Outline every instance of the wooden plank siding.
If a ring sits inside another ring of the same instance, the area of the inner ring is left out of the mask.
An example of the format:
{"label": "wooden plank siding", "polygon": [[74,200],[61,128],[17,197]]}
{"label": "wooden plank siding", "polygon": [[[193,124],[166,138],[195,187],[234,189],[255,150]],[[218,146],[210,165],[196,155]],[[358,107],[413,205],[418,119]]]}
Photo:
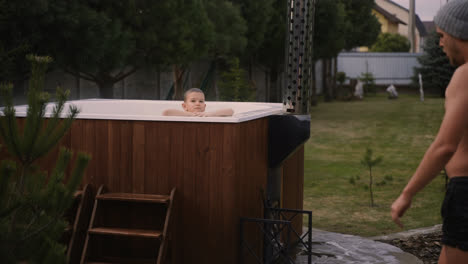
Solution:
{"label": "wooden plank siding", "polygon": [[[145,121],[99,120],[78,119],[74,121],[70,131],[61,142],[61,145],[71,148],[75,153],[79,151],[88,153],[92,156],[81,185],[92,184],[97,187],[104,183],[110,192],[118,192],[156,194],[168,194],[174,186],[177,190],[174,206],[172,242],[172,263],[237,263],[239,246],[239,217],[263,218],[263,207],[261,191],[266,189],[268,166],[268,118],[261,118],[241,123],[213,123]],[[302,209],[303,167],[303,146],[285,162],[283,173],[283,206],[291,208]],[[261,251],[262,236],[259,231],[252,229],[244,233],[248,239],[258,241],[258,251]],[[52,153],[45,165],[49,167],[56,153]],[[295,225],[302,225],[302,218]]]}
{"label": "wooden plank siding", "polygon": [[[303,210],[303,206],[304,172],[304,146],[302,146],[297,150],[285,161],[283,165],[282,184],[282,208],[295,209]],[[303,221],[302,215],[297,215],[293,220],[292,224],[294,229],[300,232],[302,231]]]}
{"label": "wooden plank siding", "polygon": [[[204,124],[198,123],[176,122],[120,121],[78,119],[74,123],[71,133],[71,148],[89,153],[93,156],[82,184],[91,183],[95,185],[106,184],[111,192],[121,192],[159,194],[168,193],[173,186],[177,188],[174,216],[175,221],[173,237],[173,263],[189,263],[196,259],[198,263],[236,263],[239,240],[238,226],[239,216],[262,217],[264,212],[259,189],[266,189],[267,169],[267,130],[268,122],[266,118],[248,122],[232,124],[214,123]],[[248,235],[259,236],[258,231]]]}

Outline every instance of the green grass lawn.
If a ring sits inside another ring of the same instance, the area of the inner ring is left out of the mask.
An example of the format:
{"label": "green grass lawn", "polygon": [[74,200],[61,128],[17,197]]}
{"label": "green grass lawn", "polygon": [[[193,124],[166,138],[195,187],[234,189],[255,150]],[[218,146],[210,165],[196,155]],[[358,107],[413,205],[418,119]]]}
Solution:
{"label": "green grass lawn", "polygon": [[[408,181],[436,134],[443,116],[443,98],[428,98],[423,102],[419,102],[419,95],[402,95],[398,100],[388,100],[384,94],[373,97],[368,97],[361,101],[321,103],[316,107],[311,108],[311,136],[305,146],[305,171],[304,208],[313,212],[313,227],[329,231],[364,236],[373,236],[403,231],[390,220],[390,205],[397,197]],[[402,219],[405,229],[410,229],[440,224],[440,206],[444,195],[445,177],[442,175],[438,177],[414,198],[412,207]],[[370,207],[369,170],[360,163],[368,147],[372,149],[375,157],[382,155],[383,161],[371,170],[374,180],[374,207]]]}

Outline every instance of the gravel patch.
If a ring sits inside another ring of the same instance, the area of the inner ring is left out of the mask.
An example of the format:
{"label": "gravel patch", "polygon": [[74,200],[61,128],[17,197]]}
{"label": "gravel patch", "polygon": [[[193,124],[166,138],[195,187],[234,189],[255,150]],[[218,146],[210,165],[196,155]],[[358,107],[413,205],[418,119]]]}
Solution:
{"label": "gravel patch", "polygon": [[390,244],[399,248],[404,251],[413,255],[422,260],[424,264],[437,264],[442,245],[441,244],[441,237],[442,233],[440,229],[440,225],[430,228],[422,229],[412,230],[405,232],[400,233],[382,237],[376,237],[372,239],[374,240]]}

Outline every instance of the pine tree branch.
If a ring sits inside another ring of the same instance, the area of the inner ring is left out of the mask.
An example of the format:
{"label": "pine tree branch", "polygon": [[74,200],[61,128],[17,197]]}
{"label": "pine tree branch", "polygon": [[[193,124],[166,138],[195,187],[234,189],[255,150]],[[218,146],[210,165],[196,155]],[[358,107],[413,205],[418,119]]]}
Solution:
{"label": "pine tree branch", "polygon": [[18,243],[25,241],[32,237],[33,237],[40,233],[52,224],[58,221],[54,217],[52,220],[45,224],[41,227],[40,227],[33,232],[29,233],[25,236],[19,239]]}

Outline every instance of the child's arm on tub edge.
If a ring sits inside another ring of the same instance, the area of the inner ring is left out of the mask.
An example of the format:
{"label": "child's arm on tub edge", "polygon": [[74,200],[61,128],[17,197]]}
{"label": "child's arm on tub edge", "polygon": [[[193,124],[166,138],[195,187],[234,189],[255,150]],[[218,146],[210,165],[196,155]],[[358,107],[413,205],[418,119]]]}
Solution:
{"label": "child's arm on tub edge", "polygon": [[189,112],[181,110],[173,109],[167,109],[163,111],[162,115],[165,116],[189,116],[210,117],[216,117],[231,116],[234,114],[234,110],[230,108],[226,108],[224,109],[220,109],[215,111],[209,112]]}
{"label": "child's arm on tub edge", "polygon": [[163,111],[162,115],[165,116],[195,116],[195,114],[191,112],[184,111],[175,109],[167,109]]}
{"label": "child's arm on tub edge", "polygon": [[226,108],[224,109],[220,109],[215,111],[209,112],[199,112],[193,113],[197,116],[210,117],[226,117],[231,116],[234,114],[234,110],[230,108]]}

